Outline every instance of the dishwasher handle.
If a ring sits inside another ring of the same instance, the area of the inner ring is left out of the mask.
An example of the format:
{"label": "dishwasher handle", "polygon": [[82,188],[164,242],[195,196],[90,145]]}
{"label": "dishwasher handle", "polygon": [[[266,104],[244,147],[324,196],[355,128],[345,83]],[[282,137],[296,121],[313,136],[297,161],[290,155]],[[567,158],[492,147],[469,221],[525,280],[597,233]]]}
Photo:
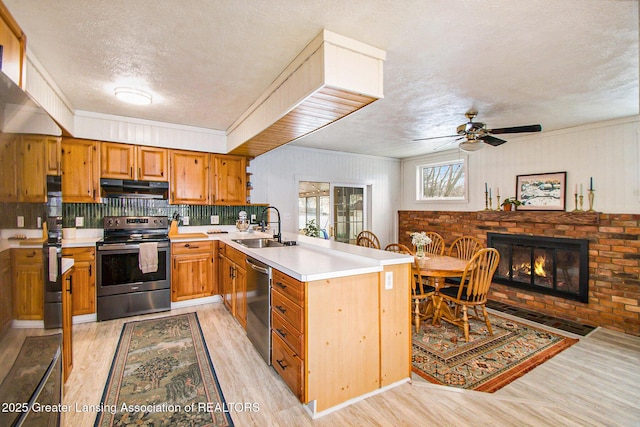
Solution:
{"label": "dishwasher handle", "polygon": [[269,269],[261,266],[254,263],[251,259],[247,258],[246,260],[246,264],[253,269],[261,273],[269,275]]}

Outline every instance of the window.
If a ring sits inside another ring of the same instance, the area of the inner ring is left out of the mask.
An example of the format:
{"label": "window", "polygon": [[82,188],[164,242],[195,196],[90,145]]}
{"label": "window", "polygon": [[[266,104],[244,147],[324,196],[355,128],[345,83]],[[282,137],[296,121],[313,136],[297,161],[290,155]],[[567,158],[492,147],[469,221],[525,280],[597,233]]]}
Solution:
{"label": "window", "polygon": [[417,166],[417,200],[428,201],[461,200],[465,200],[466,194],[466,182],[465,163],[464,159],[458,159],[456,160]]}

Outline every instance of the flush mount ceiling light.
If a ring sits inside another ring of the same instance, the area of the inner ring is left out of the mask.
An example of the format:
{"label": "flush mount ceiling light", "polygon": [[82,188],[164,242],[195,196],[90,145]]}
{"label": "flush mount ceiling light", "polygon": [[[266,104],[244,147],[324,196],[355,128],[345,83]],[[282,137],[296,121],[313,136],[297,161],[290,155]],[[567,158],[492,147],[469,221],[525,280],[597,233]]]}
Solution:
{"label": "flush mount ceiling light", "polygon": [[472,139],[468,139],[459,144],[458,148],[463,151],[466,152],[471,152],[479,150],[483,147],[483,142],[479,140]]}
{"label": "flush mount ceiling light", "polygon": [[115,96],[119,99],[125,102],[138,105],[148,105],[152,103],[152,95],[144,91],[132,88],[120,87],[115,88]]}

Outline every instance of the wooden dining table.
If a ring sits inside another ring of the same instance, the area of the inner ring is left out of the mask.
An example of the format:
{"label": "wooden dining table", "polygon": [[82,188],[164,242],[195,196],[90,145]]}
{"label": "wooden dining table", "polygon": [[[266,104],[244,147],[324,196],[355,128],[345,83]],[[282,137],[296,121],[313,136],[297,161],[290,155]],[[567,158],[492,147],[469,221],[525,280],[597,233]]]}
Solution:
{"label": "wooden dining table", "polygon": [[[433,279],[435,289],[435,295],[428,302],[423,313],[418,313],[418,308],[416,307],[415,321],[416,331],[419,331],[420,317],[425,318],[433,317],[435,315],[434,311],[435,307],[439,300],[439,290],[445,286],[445,278],[461,277],[469,260],[467,260],[450,256],[429,254],[425,256],[417,258],[417,266],[420,270],[421,275]],[[442,316],[447,319],[453,319],[453,315],[447,306],[442,309]],[[437,323],[438,319],[433,319],[433,323]]]}

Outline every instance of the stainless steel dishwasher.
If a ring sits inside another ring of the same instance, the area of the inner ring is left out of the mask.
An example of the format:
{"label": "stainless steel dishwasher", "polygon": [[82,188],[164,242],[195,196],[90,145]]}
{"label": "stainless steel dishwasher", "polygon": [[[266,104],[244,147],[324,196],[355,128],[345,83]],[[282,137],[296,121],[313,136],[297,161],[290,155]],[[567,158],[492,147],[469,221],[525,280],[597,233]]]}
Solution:
{"label": "stainless steel dishwasher", "polygon": [[263,359],[271,366],[271,346],[270,323],[270,292],[271,268],[267,265],[253,258],[247,257],[246,262],[247,272],[246,276],[247,284],[247,335]]}

